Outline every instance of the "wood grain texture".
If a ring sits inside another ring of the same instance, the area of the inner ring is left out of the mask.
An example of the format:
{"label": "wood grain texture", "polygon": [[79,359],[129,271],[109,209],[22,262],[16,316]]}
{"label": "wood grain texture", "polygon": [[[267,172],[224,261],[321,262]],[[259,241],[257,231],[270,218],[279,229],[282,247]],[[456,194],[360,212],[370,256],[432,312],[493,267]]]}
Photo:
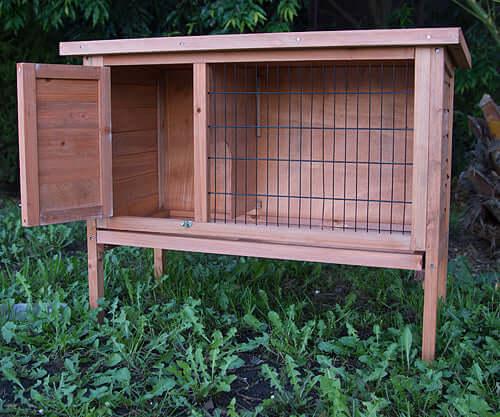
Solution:
{"label": "wood grain texture", "polygon": [[23,226],[32,226],[40,224],[39,211],[38,157],[37,130],[36,87],[35,64],[17,64],[18,119],[19,139],[20,177],[21,207],[21,218]]}
{"label": "wood grain texture", "polygon": [[441,222],[444,185],[442,179],[443,149],[443,128],[444,80],[445,68],[444,64],[445,54],[441,48],[432,48],[430,55],[430,93],[429,126],[428,189],[426,243],[426,254],[424,292],[423,330],[422,343],[422,359],[431,362],[434,358],[435,354],[439,275],[443,270],[439,256],[439,251],[442,240]]}
{"label": "wood grain texture", "polygon": [[88,263],[88,274],[89,296],[90,308],[98,308],[98,300],[104,296],[104,272],[103,267],[104,245],[97,243],[97,235],[96,220],[87,220],[87,241]]}
{"label": "wood grain texture", "polygon": [[346,62],[356,60],[360,61],[375,60],[383,60],[387,62],[414,59],[414,47],[392,47],[390,48],[341,48],[337,49],[327,48],[320,48],[296,50],[285,49],[281,50],[265,50],[194,52],[180,52],[140,54],[106,55],[104,60],[106,65],[114,66],[147,65],[161,65],[207,63],[211,64],[218,63],[223,63],[281,62],[285,61],[293,63],[314,61],[319,62],[328,62],[333,60]]}
{"label": "wood grain texture", "polygon": [[120,231],[98,230],[98,244],[130,245],[140,247],[170,249],[185,251],[258,257],[280,259],[290,259],[302,261],[333,263],[417,270],[422,269],[422,254],[408,254],[341,249],[286,245],[252,242],[241,242],[237,245],[230,241],[224,240],[173,236],[150,233],[144,233]]}
{"label": "wood grain texture", "polygon": [[205,223],[193,223],[192,227],[188,228],[181,227],[181,221],[176,219],[158,218],[113,217],[109,219],[98,219],[98,228],[114,230],[124,230],[142,232],[154,232],[166,234],[217,239],[227,239],[235,242],[248,240],[271,243],[307,245],[321,247],[330,247],[360,249],[371,249],[385,251],[410,252],[409,235],[383,233],[344,231],[335,231],[316,229],[310,230],[278,227],[273,225],[266,226],[262,225],[249,227],[243,224]]}
{"label": "wood grain texture", "polygon": [[424,250],[425,246],[427,219],[427,196],[429,141],[429,112],[431,88],[430,71],[430,62],[431,48],[416,48],[415,63],[415,85],[414,124],[415,128],[414,132],[413,171],[414,173],[412,187],[414,197],[414,201],[412,207],[412,247],[416,250]]}
{"label": "wood grain texture", "polygon": [[196,221],[205,222],[208,220],[208,125],[208,115],[209,111],[208,104],[208,100],[209,70],[207,64],[193,64],[193,129],[194,151],[194,217]]}
{"label": "wood grain texture", "polygon": [[138,39],[67,42],[60,43],[60,55],[87,55],[174,52],[234,50],[297,49],[327,47],[332,48],[340,47],[349,48],[353,47],[408,46],[449,45],[453,47],[451,52],[457,65],[470,67],[470,57],[460,28],[419,28],[415,29],[390,29],[368,30],[274,33],[230,35],[219,35]]}
{"label": "wood grain texture", "polygon": [[166,253],[167,252],[162,249],[154,248],[154,274],[156,278],[157,279],[161,278],[164,274],[164,269],[166,261]]}

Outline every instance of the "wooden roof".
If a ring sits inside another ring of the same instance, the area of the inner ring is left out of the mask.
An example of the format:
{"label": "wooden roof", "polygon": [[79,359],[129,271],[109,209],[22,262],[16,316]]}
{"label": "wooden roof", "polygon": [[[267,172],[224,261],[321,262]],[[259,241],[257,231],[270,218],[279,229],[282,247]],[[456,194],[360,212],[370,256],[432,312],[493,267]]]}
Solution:
{"label": "wooden roof", "polygon": [[71,56],[141,54],[220,51],[232,51],[274,49],[335,48],[380,47],[389,47],[404,46],[408,47],[425,46],[446,46],[450,52],[455,65],[464,68],[470,68],[471,64],[470,53],[460,28],[417,28],[415,29],[394,29],[338,31],[295,32],[221,35],[127,39],[65,42],[60,42],[60,55]]}

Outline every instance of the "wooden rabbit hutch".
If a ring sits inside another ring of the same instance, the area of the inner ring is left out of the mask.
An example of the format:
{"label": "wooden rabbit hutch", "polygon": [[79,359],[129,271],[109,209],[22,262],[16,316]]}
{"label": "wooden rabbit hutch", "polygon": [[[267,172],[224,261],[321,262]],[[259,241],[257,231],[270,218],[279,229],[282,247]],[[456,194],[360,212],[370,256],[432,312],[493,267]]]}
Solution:
{"label": "wooden rabbit hutch", "polygon": [[19,132],[21,172],[22,224],[28,226],[87,219],[90,303],[93,308],[104,294],[103,255],[105,245],[128,245],[155,249],[155,273],[162,274],[164,249],[406,269],[425,272],[424,297],[423,359],[434,358],[437,302],[446,292],[448,216],[454,67],[470,67],[470,56],[459,28],[419,29],[235,35],[70,42],[60,44],[61,56],[83,56],[83,65],[18,64]]}

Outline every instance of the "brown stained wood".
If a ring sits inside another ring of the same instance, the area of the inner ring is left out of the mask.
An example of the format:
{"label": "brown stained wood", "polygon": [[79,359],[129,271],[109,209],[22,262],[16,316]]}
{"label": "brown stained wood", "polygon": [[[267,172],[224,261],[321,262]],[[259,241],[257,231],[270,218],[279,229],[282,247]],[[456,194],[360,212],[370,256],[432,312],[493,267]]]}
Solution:
{"label": "brown stained wood", "polygon": [[194,157],[194,212],[195,220],[199,222],[206,222],[208,219],[208,127],[208,100],[209,70],[207,64],[193,64],[193,115]]}
{"label": "brown stained wood", "polygon": [[185,251],[221,254],[229,254],[239,256],[250,256],[268,258],[345,264],[418,270],[422,268],[422,254],[408,254],[327,248],[310,247],[251,242],[240,242],[236,245],[233,241],[210,239],[172,236],[159,234],[103,230],[98,230],[98,244],[106,244],[127,245],[140,247],[170,249]]}
{"label": "brown stained wood", "polygon": [[165,111],[164,115],[165,121],[165,152],[163,157],[165,161],[165,208],[172,210],[194,211],[194,147],[193,124],[193,73],[192,68],[178,68],[174,67],[167,70],[165,74]]}
{"label": "brown stained wood", "polygon": [[415,29],[390,29],[368,30],[273,33],[230,35],[218,35],[183,37],[171,37],[140,39],[111,40],[73,42],[60,42],[60,55],[95,55],[145,53],[204,51],[213,51],[222,50],[226,51],[257,50],[274,49],[272,50],[287,49],[320,48],[320,47],[333,48],[406,46],[449,45],[456,64],[468,68],[470,67],[470,56],[460,28],[419,28]]}
{"label": "brown stained wood", "polygon": [[[251,219],[267,211],[269,218],[301,218],[302,224],[324,219],[324,226],[332,223],[332,212],[335,221],[357,222],[359,228],[378,221],[390,224],[397,230],[404,220],[406,232],[411,228],[411,205],[368,202],[342,202],[342,198],[380,200],[412,201],[412,166],[396,165],[393,171],[390,165],[374,166],[337,163],[345,161],[413,163],[413,69],[410,63],[396,66],[375,64],[361,67],[338,67],[307,66],[303,68],[271,67],[261,66],[258,70],[261,91],[260,118],[263,128],[255,146],[256,129],[213,128],[208,154],[213,158],[260,158],[258,162],[251,160],[210,160],[211,190],[241,194],[260,194],[256,202],[250,197],[225,198],[223,194],[210,198],[219,218],[233,218],[232,209],[238,217],[246,212]],[[212,109],[217,109],[217,118],[212,117],[211,124],[234,126],[256,125],[256,94],[219,96],[212,94]],[[217,91],[255,91],[255,66],[229,65],[214,67]],[[305,197],[300,204],[298,198],[272,197],[266,199],[265,195],[288,195]],[[407,94],[380,94],[380,91],[411,91]],[[276,90],[283,91],[291,90],[292,94],[265,94]],[[315,162],[287,162],[288,158]],[[323,91],[338,93],[329,95],[313,94]],[[392,127],[411,130],[390,132]],[[341,94],[346,90],[350,93],[358,92],[373,94]],[[323,132],[319,129],[307,129],[313,127],[330,129]],[[336,163],[319,163],[322,159]],[[302,129],[282,127],[291,125]],[[363,129],[356,133],[355,126]],[[224,70],[227,75],[224,87]],[[337,200],[332,205],[332,196]]]}
{"label": "brown stained wood", "polygon": [[113,214],[112,164],[112,146],[111,113],[111,81],[109,68],[102,68],[99,86],[99,141],[100,157],[99,161],[100,165],[100,191],[103,214],[109,216]]}
{"label": "brown stained wood", "polygon": [[[109,106],[105,94],[109,89],[109,69],[66,65],[30,64],[20,64],[18,68],[22,74],[24,68],[28,69],[31,105],[20,99],[20,120],[25,119],[20,127],[20,142],[27,141],[28,147],[21,143],[21,190],[34,186],[31,178],[29,187],[23,184],[23,171],[28,169],[30,178],[36,177],[36,190],[31,189],[24,197],[31,202],[22,202],[27,208],[36,206],[37,216],[32,218],[31,224],[60,222],[80,220],[111,214],[111,188],[107,184],[112,178],[104,172],[101,175],[101,164],[111,167],[110,145]],[[25,95],[25,91],[22,85],[19,93]],[[31,125],[26,127],[26,117]],[[26,137],[27,127],[31,133]],[[107,142],[102,140],[107,133]],[[31,160],[27,160],[27,151]]]}
{"label": "brown stained wood", "polygon": [[166,127],[165,123],[166,117],[166,74],[164,71],[158,79],[155,91],[155,96],[157,111],[157,130],[156,134],[158,166],[158,193],[159,207],[163,209],[166,205],[166,189],[167,191],[166,170],[167,159],[166,150]]}
{"label": "brown stained wood", "polygon": [[414,149],[413,154],[414,172],[412,185],[414,200],[412,207],[412,247],[416,250],[424,250],[426,242],[427,208],[427,194],[429,142],[429,113],[430,97],[431,91],[430,66],[431,48],[416,48],[415,65],[415,85],[414,124],[415,128],[414,133]]}
{"label": "brown stained wood", "polygon": [[157,119],[156,108],[112,108],[113,133],[130,132],[139,132],[158,128],[157,127]]}
{"label": "brown stained wood", "polygon": [[410,47],[406,48],[392,47],[394,48],[364,48],[348,49],[342,48],[336,49],[326,48],[295,50],[264,50],[220,52],[188,52],[143,54],[105,55],[105,64],[116,67],[127,65],[172,65],[202,63],[206,63],[265,62],[289,61],[292,66],[294,62],[307,62],[314,61],[321,62],[342,61],[347,62],[355,60],[361,61],[374,60],[382,60],[386,62],[414,59],[414,48]]}
{"label": "brown stained wood", "polygon": [[[180,220],[167,218],[125,217],[120,217],[98,220],[98,228],[117,230],[123,230],[169,234],[179,234],[187,236],[194,236],[217,239],[227,239],[235,241],[242,241],[251,240],[255,241],[328,247],[383,250],[402,252],[410,250],[409,235],[394,234],[373,232],[336,231],[316,229],[310,230],[278,227],[273,225],[247,226],[243,224],[205,223],[195,223],[189,228],[183,228]],[[189,218],[189,213],[183,212],[177,213],[171,211],[165,215],[170,217]],[[160,212],[158,216],[163,216]]]}
{"label": "brown stained wood", "polygon": [[115,156],[113,162],[113,177],[115,182],[128,178],[136,177],[137,176],[152,173],[157,173],[157,152],[156,150],[152,152],[147,152],[137,153]]}
{"label": "brown stained wood", "polygon": [[154,274],[156,279],[160,279],[164,274],[164,269],[166,261],[166,250],[154,248]]}
{"label": "brown stained wood", "polygon": [[140,153],[156,152],[157,148],[157,132],[155,128],[150,130],[142,131],[138,132],[134,131],[130,132],[113,133],[113,143],[112,150],[114,158],[122,156]]}
{"label": "brown stained wood", "polygon": [[33,226],[40,224],[39,211],[38,157],[37,130],[36,87],[35,68],[34,64],[17,64],[18,117],[19,141],[20,174],[21,208],[21,219],[23,226]]}
{"label": "brown stained wood", "polygon": [[444,185],[442,180],[443,146],[443,125],[444,77],[445,71],[444,60],[445,54],[441,48],[432,48],[430,56],[430,80],[429,138],[428,193],[427,216],[425,274],[424,289],[424,302],[422,348],[422,359],[430,362],[434,359],[435,353],[438,298],[438,283],[444,269],[439,254],[442,241],[441,219],[443,210],[442,203],[442,194],[444,190]]}
{"label": "brown stained wood", "polygon": [[90,308],[98,308],[98,300],[104,296],[104,272],[103,267],[104,245],[98,244],[97,239],[96,220],[87,220],[87,241],[88,263],[88,274],[89,296]]}
{"label": "brown stained wood", "polygon": [[126,67],[111,67],[112,77],[112,84],[124,84],[128,86],[132,85],[155,86],[159,77],[161,76],[161,70],[157,68],[138,66],[137,65]]}
{"label": "brown stained wood", "polygon": [[157,89],[155,85],[126,84],[126,87],[113,89],[112,102],[112,107],[114,110],[123,108],[126,109],[141,109],[146,108],[153,109],[157,109]]}
{"label": "brown stained wood", "polygon": [[[158,194],[158,176],[156,172],[150,172],[152,173],[140,175],[120,180],[114,180],[113,185],[114,202],[115,210],[115,215],[124,215],[120,213],[126,213],[120,209],[127,205],[128,201],[136,198],[143,197],[155,194]],[[153,209],[153,207],[148,207],[144,214],[145,214]]]}

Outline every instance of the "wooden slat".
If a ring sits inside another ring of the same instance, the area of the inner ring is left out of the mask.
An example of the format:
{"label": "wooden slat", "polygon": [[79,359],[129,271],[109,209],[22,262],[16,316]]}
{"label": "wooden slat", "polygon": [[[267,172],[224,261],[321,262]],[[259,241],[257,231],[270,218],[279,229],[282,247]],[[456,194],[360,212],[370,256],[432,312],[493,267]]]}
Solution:
{"label": "wooden slat", "polygon": [[166,261],[166,253],[167,252],[162,249],[154,248],[154,274],[157,279],[161,278],[164,274],[164,268]]}
{"label": "wooden slat", "polygon": [[113,168],[112,166],[114,182],[121,181],[125,179],[151,173],[157,174],[157,151],[152,152],[145,152],[116,156],[113,160]]}
{"label": "wooden slat", "polygon": [[143,232],[154,232],[166,234],[179,234],[194,237],[194,236],[218,239],[228,239],[236,241],[250,240],[283,244],[294,244],[327,247],[403,251],[410,251],[409,236],[398,233],[390,233],[342,231],[332,231],[328,230],[287,228],[275,226],[214,223],[193,223],[192,227],[186,228],[181,226],[181,221],[174,219],[136,217],[115,217],[113,218],[99,220],[98,224],[99,228],[118,230],[125,230]]}
{"label": "wooden slat", "polygon": [[[144,108],[157,109],[157,86],[153,85],[127,84],[113,89],[112,104],[113,109],[128,108],[138,108],[140,109]],[[113,78],[113,84],[115,84]]]}
{"label": "wooden slat", "polygon": [[48,64],[47,64],[35,64],[36,78],[43,78],[66,79],[81,79],[98,80],[101,75],[101,70],[100,68],[88,66],[84,67],[77,65]]}
{"label": "wooden slat", "polygon": [[280,259],[286,259],[304,261],[332,263],[416,270],[422,270],[422,254],[408,254],[341,249],[283,245],[275,244],[251,242],[240,242],[236,245],[230,241],[224,240],[184,237],[147,233],[102,230],[98,230],[98,244],[106,244],[127,245],[140,247],[168,249],[195,252]]}
{"label": "wooden slat", "polygon": [[113,124],[112,125],[113,133],[131,132],[135,131],[136,132],[154,129],[157,129],[157,117],[156,108],[112,108],[111,112]]}
{"label": "wooden slat", "polygon": [[208,98],[208,65],[203,64],[194,64],[193,69],[193,104],[194,154],[194,209],[196,221],[205,222],[208,220],[208,146]]}
{"label": "wooden slat", "polygon": [[434,358],[435,352],[438,297],[438,283],[439,275],[442,271],[441,263],[439,257],[439,251],[441,240],[441,232],[440,228],[442,211],[441,205],[443,188],[441,171],[443,159],[442,155],[443,151],[442,143],[443,137],[443,109],[444,87],[444,74],[445,70],[444,61],[445,54],[442,48],[432,48],[430,55],[430,100],[428,166],[428,187],[426,245],[426,255],[424,289],[424,302],[422,348],[422,359],[431,362]]}
{"label": "wooden slat", "polygon": [[39,199],[38,166],[37,128],[36,89],[35,68],[34,64],[17,64],[18,116],[19,140],[20,175],[21,201],[21,218],[23,226],[33,226],[40,224],[39,213]]}
{"label": "wooden slat", "polygon": [[90,307],[94,308],[98,307],[98,300],[104,296],[104,272],[103,267],[104,245],[98,244],[97,239],[96,220],[89,220],[87,223],[87,241],[88,263],[88,273],[89,299]]}
{"label": "wooden slat", "polygon": [[165,124],[166,116],[166,73],[162,73],[158,79],[157,82],[155,93],[157,113],[157,136],[158,178],[158,199],[160,208],[165,208],[166,204],[166,189],[167,185],[166,170],[167,157],[166,150],[166,133],[165,135],[166,128]]}
{"label": "wooden slat", "polygon": [[125,132],[119,132],[113,133],[112,150],[114,158],[125,155],[148,152],[156,152],[157,146],[157,129],[150,129],[152,130]]}
{"label": "wooden slat", "polygon": [[193,36],[187,37],[168,37],[158,38],[89,41],[60,43],[60,55],[79,55],[149,53],[190,51],[245,50],[318,48],[325,47],[329,48],[340,47],[349,48],[353,47],[402,46],[454,45],[456,49],[453,53],[458,64],[467,61],[468,52],[460,28],[419,28],[415,29],[389,29],[342,31],[328,31],[226,35]]}
{"label": "wooden slat", "polygon": [[103,215],[108,216],[113,215],[113,197],[112,164],[111,107],[111,80],[109,68],[103,67],[99,84],[99,135],[100,157],[101,200]]}
{"label": "wooden slat", "polygon": [[37,98],[38,102],[54,102],[58,103],[65,102],[74,102],[97,103],[96,83],[94,79],[87,80],[63,79],[56,79],[46,78],[37,80]]}
{"label": "wooden slat", "polygon": [[369,48],[349,49],[345,48],[333,49],[329,48],[294,50],[259,50],[220,52],[179,52],[142,54],[105,55],[104,60],[106,65],[114,66],[129,65],[151,65],[209,63],[240,62],[271,62],[286,61],[291,62],[316,61],[320,62],[337,61],[373,61],[377,60],[392,61],[414,59],[414,48],[408,47],[392,47],[390,48]]}
{"label": "wooden slat", "polygon": [[103,214],[102,211],[102,206],[98,205],[99,206],[86,206],[71,208],[48,210],[45,211],[40,214],[40,225],[54,224],[99,218],[101,218]]}
{"label": "wooden slat", "polygon": [[430,72],[430,62],[431,48],[416,48],[415,65],[415,84],[414,107],[414,125],[413,174],[412,178],[413,182],[412,189],[413,194],[412,215],[412,248],[416,250],[425,250],[425,243],[427,219],[427,191],[429,125],[430,85],[431,87]]}

